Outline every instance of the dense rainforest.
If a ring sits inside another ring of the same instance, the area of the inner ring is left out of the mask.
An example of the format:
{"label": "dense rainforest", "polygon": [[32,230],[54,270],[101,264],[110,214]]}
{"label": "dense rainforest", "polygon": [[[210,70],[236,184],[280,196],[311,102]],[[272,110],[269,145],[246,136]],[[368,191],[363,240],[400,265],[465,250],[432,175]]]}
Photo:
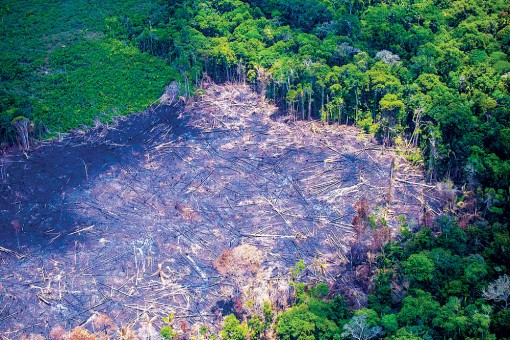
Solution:
{"label": "dense rainforest", "polygon": [[[100,119],[138,110],[154,101],[158,90],[170,79],[178,79],[183,95],[192,95],[204,80],[247,83],[295,120],[321,120],[325,123],[356,125],[370,133],[384,146],[398,150],[412,162],[423,167],[430,181],[442,181],[457,189],[457,195],[443,217],[433,223],[424,218],[420,226],[402,225],[401,236],[383,247],[372,264],[365,284],[371,293],[364,308],[352,311],[342,297],[328,292],[327,286],[306,287],[295,274],[295,305],[274,320],[270,310],[263,316],[250,316],[242,323],[233,316],[227,318],[221,335],[225,340],[263,337],[272,322],[280,339],[379,339],[501,339],[510,335],[510,277],[510,239],[508,214],[510,202],[510,7],[505,0],[402,0],[398,1],[316,0],[183,0],[150,2],[144,10],[134,6],[122,16],[113,9],[97,17],[75,18],[77,27],[89,19],[101,33],[99,40],[89,39],[50,52],[29,44],[13,53],[2,51],[0,135],[3,143],[15,142],[21,121],[30,124],[31,134],[38,137],[64,131]],[[22,42],[24,36],[32,34],[29,27],[11,27],[15,32],[6,32],[8,20],[3,20],[2,47]],[[2,4],[2,17],[14,9]],[[84,65],[96,65],[97,69],[82,71]],[[84,83],[79,89],[71,85],[78,79]],[[164,336],[171,337],[173,332],[167,328]],[[34,15],[42,9],[34,6]]]}

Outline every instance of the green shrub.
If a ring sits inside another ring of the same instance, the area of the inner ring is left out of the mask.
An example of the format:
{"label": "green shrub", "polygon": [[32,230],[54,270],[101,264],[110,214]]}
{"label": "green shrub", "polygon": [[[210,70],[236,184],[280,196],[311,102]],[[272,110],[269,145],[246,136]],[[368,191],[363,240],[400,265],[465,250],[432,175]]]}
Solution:
{"label": "green shrub", "polygon": [[168,326],[165,326],[161,327],[160,334],[164,339],[173,339],[177,336],[177,332],[170,326],[166,325]]}
{"label": "green shrub", "polygon": [[220,333],[223,340],[246,340],[248,333],[248,329],[246,325],[241,323],[236,317],[235,315],[231,314],[225,317],[223,327]]}

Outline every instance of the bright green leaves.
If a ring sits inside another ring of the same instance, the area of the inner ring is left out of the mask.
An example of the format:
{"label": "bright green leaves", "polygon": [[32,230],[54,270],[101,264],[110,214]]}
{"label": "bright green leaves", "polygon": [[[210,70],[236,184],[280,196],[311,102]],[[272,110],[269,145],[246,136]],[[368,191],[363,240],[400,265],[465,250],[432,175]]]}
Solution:
{"label": "bright green leaves", "polygon": [[423,253],[411,255],[403,265],[405,273],[409,279],[420,282],[425,281],[430,281],[433,279],[434,263]]}
{"label": "bright green leaves", "polygon": [[403,101],[395,94],[387,93],[379,102],[381,113],[381,128],[380,132],[382,135],[383,140],[385,145],[391,145],[393,140],[401,129],[401,124],[403,123],[405,111],[405,105]]}
{"label": "bright green leaves", "polygon": [[[305,304],[299,304],[299,305],[292,307],[283,313],[279,315],[276,328],[279,339],[288,340],[301,339],[305,340],[326,339],[339,339],[340,329],[335,323],[327,318],[327,316],[319,312],[313,313],[310,309],[309,305]],[[328,306],[323,302],[320,303],[325,307]],[[318,303],[318,300],[313,300],[312,303]]]}
{"label": "bright green leaves", "polygon": [[381,319],[381,323],[385,332],[390,334],[396,332],[398,329],[398,320],[397,315],[393,314],[386,314],[388,315],[384,315]]}
{"label": "bright green leaves", "polygon": [[405,108],[405,104],[404,103],[397,95],[393,94],[386,94],[379,102],[382,112],[389,115],[396,115],[396,118],[402,118],[398,116],[400,112],[404,112]]}
{"label": "bright green leaves", "polygon": [[423,326],[432,326],[432,319],[436,317],[441,305],[436,301],[435,301],[430,293],[420,290],[416,290],[414,294],[408,296],[403,300],[403,304],[398,314],[398,317],[401,322],[406,325],[411,325],[415,324]]}
{"label": "bright green leaves", "polygon": [[463,315],[462,310],[461,304],[459,299],[455,297],[451,297],[447,303],[438,311],[438,315],[434,318],[433,322],[434,326],[438,327],[444,330],[446,334],[447,334],[453,337],[457,337],[464,333],[470,321],[467,316]]}
{"label": "bright green leaves", "polygon": [[209,51],[210,56],[217,59],[221,63],[231,66],[235,64],[237,60],[237,57],[226,37],[221,37],[219,38],[211,38],[210,40],[212,44],[211,48]]}
{"label": "bright green leaves", "polygon": [[[0,49],[1,76],[0,97],[16,99],[8,106],[25,108],[23,114],[28,115],[39,126],[46,126],[40,130],[55,133],[90,124],[96,119],[108,120],[115,115],[121,115],[144,110],[160,96],[162,90],[170,81],[178,78],[176,72],[161,59],[142,52],[126,38],[143,26],[143,22],[157,6],[154,2],[124,1],[94,1],[92,5],[90,1],[73,0],[63,5],[52,2],[22,1],[9,1],[5,4],[12,9],[2,17],[3,25],[8,25],[8,30],[1,30]],[[0,143],[9,138],[8,122],[3,116],[9,116],[0,105]],[[157,40],[161,42],[162,35],[160,31],[149,31],[154,35],[153,44]],[[112,16],[122,13],[123,19]],[[25,33],[24,26],[31,27]]]}
{"label": "bright green leaves", "polygon": [[177,337],[178,333],[173,329],[172,324],[175,315],[172,311],[167,317],[162,318],[162,320],[165,324],[165,325],[161,327],[160,332],[161,337],[165,339],[174,339]]}
{"label": "bright green leaves", "polygon": [[246,324],[242,324],[233,314],[229,314],[231,315],[226,316],[224,320],[223,327],[220,333],[223,340],[247,340],[248,330]]}
{"label": "bright green leaves", "polygon": [[116,115],[121,115],[143,110],[158,98],[162,89],[173,79],[179,78],[177,73],[163,61],[147,54],[142,53],[134,47],[126,46],[115,40],[100,43],[93,41],[78,43],[68,47],[57,49],[49,58],[49,73],[40,77],[38,82],[33,84],[40,99],[35,106],[34,118],[44,122],[51,132],[64,131],[78,127],[82,124],[91,124],[98,116],[102,119],[108,119]]}
{"label": "bright green leaves", "polygon": [[398,78],[391,74],[390,66],[381,61],[375,64],[371,69],[366,72],[370,79],[370,85],[372,90],[377,94],[396,93],[400,91],[402,86],[400,81]]}
{"label": "bright green leaves", "polygon": [[277,333],[280,339],[287,340],[295,339],[314,340],[316,331],[316,324],[318,320],[318,317],[309,311],[307,305],[301,304],[290,308],[284,313],[279,316],[277,324]]}
{"label": "bright green leaves", "polygon": [[[326,284],[321,283],[314,287],[306,287],[305,284],[299,283],[294,285],[295,293],[297,300],[295,305],[277,316],[276,329],[279,339],[311,339],[340,339],[341,326],[346,323],[351,314],[345,301],[341,296],[335,296],[331,301],[324,301],[329,290]],[[377,318],[377,314],[373,315],[371,313],[371,317]]]}
{"label": "bright green leaves", "polygon": [[248,322],[248,328],[250,336],[250,339],[259,339],[264,329],[264,325],[262,321],[258,315],[253,315]]}

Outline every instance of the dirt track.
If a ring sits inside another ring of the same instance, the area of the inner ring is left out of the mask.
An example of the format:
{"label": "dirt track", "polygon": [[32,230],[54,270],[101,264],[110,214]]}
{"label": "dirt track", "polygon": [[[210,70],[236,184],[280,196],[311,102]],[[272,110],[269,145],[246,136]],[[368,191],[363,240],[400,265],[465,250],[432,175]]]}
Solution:
{"label": "dirt track", "polygon": [[[398,215],[404,215],[409,224],[416,224],[426,206],[433,209],[440,205],[432,199],[434,189],[423,183],[419,172],[408,166],[391,152],[358,137],[360,131],[351,127],[328,126],[306,122],[285,123],[271,118],[276,110],[245,87],[210,85],[203,100],[183,108],[165,106],[121,120],[114,126],[103,126],[39,146],[26,156],[20,153],[3,154],[0,208],[0,332],[9,337],[22,333],[48,334],[50,327],[60,323],[67,329],[87,321],[95,311],[106,313],[119,325],[135,324],[143,315],[163,316],[172,311],[192,322],[214,322],[231,310],[236,298],[253,299],[255,309],[266,299],[283,306],[288,293],[289,268],[304,258],[310,277],[334,281],[344,264],[354,232],[351,224],[355,215],[354,204],[360,200],[369,201],[371,212],[386,219],[392,231],[399,226]],[[223,270],[216,260],[227,249],[239,249],[244,259],[228,263],[236,270]],[[390,170],[393,158],[395,170]]]}

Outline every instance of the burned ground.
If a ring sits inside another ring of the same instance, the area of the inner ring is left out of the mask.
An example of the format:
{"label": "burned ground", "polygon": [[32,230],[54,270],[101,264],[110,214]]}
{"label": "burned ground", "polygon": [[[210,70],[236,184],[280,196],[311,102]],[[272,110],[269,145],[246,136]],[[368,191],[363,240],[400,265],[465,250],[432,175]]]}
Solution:
{"label": "burned ground", "polygon": [[401,224],[401,215],[411,225],[416,224],[425,211],[433,214],[440,206],[433,186],[425,184],[419,171],[411,167],[391,150],[383,150],[354,128],[272,118],[275,109],[247,88],[237,85],[209,85],[201,99],[184,107],[163,105],[119,121],[111,126],[103,125],[82,133],[74,133],[60,140],[44,143],[28,153],[8,153],[1,158],[0,328],[6,336],[36,332],[47,335],[51,327],[59,324],[68,329],[102,313],[109,315],[117,325],[134,325],[144,317],[166,316],[170,311],[192,323],[216,324],[221,316],[249,299],[252,303],[244,308],[257,310],[265,300],[276,306],[285,306],[289,291],[289,269],[302,258],[306,262],[309,279],[335,281],[346,262],[350,243],[359,236],[353,226],[359,202],[368,202],[369,211],[375,219],[386,221],[393,235]]}

